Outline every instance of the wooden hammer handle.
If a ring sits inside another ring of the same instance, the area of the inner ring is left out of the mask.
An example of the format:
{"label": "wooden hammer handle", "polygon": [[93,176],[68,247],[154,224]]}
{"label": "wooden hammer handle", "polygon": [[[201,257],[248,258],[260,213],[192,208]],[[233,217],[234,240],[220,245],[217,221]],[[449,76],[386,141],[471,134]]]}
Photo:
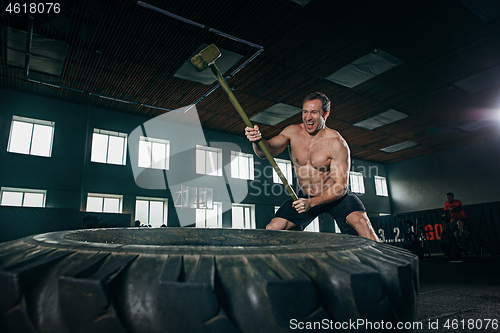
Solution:
{"label": "wooden hammer handle", "polygon": [[[243,120],[246,126],[253,128],[253,125],[243,109],[224,78],[221,74],[215,63],[208,65],[228,96],[231,102]],[[295,192],[286,179],[267,147],[261,138],[257,143],[260,148],[264,153],[266,157],[278,175],[282,182],[285,186],[288,193],[290,194],[294,201],[299,200]]]}

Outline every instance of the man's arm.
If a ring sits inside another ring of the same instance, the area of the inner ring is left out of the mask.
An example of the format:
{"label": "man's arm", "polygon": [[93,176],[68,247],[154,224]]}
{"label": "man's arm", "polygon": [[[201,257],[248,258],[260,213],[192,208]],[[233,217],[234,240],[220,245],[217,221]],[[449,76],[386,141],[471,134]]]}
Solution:
{"label": "man's arm", "polygon": [[275,156],[283,152],[289,143],[290,139],[289,138],[290,126],[286,128],[278,135],[269,140],[262,139],[262,136],[257,125],[254,125],[254,128],[246,127],[245,130],[245,134],[252,143],[254,151],[260,158],[265,158],[265,155],[262,149],[256,144],[261,138],[271,155]]}

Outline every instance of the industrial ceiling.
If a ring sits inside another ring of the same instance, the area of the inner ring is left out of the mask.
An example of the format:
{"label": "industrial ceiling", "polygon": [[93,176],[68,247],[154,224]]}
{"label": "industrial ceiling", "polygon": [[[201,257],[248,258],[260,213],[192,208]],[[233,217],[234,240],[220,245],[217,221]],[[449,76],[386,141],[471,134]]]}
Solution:
{"label": "industrial ceiling", "polygon": [[353,158],[386,164],[498,137],[500,132],[500,2],[491,0],[348,1],[318,0],[254,0],[250,1],[208,0],[133,1],[127,0],[60,0],[56,6],[38,1],[15,7],[13,2],[1,1],[1,37],[0,87],[80,104],[88,105],[151,118],[195,103],[202,126],[207,129],[243,136],[244,125],[228,98],[208,72],[197,76],[186,62],[203,47],[213,43],[222,51],[220,62],[228,82],[246,113],[260,126],[265,138],[271,138],[288,125],[301,122],[300,110],[303,98],[310,92],[321,91],[332,100],[332,110],[326,125],[340,132],[349,144]]}

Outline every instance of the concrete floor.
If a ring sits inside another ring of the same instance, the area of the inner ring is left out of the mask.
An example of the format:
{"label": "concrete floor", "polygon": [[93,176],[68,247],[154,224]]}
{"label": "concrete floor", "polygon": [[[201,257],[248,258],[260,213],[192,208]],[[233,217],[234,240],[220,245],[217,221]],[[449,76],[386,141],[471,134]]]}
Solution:
{"label": "concrete floor", "polygon": [[450,262],[445,256],[435,256],[420,261],[420,281],[418,319],[422,324],[422,328],[415,330],[420,333],[453,332],[500,332],[500,256],[487,256],[480,260],[476,258],[465,258],[460,262]]}

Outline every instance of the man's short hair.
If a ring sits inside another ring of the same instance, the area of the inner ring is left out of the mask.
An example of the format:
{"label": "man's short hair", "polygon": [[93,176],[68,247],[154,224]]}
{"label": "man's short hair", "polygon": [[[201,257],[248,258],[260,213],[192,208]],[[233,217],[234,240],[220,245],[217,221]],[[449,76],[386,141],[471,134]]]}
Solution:
{"label": "man's short hair", "polygon": [[316,99],[320,99],[322,102],[322,108],[324,112],[330,111],[331,102],[327,96],[320,92],[315,92],[306,96],[303,102],[304,103],[307,101],[315,100]]}
{"label": "man's short hair", "polygon": [[448,196],[454,197],[454,194],[451,192],[449,192],[445,195]]}

